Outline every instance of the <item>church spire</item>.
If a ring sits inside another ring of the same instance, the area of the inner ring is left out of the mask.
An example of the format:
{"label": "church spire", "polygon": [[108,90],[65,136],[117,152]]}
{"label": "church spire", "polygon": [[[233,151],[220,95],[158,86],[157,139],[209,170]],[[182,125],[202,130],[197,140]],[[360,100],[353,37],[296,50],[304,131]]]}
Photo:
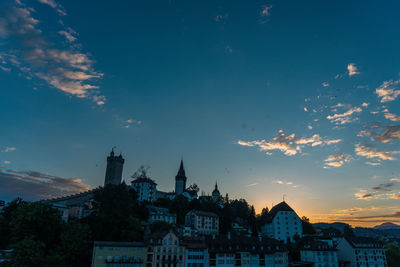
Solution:
{"label": "church spire", "polygon": [[182,177],[186,177],[183,163],[183,159],[181,159],[180,166],[178,173],[177,172],[177,177],[184,178]]}
{"label": "church spire", "polygon": [[176,195],[179,195],[183,193],[186,189],[186,182],[187,178],[185,173],[184,164],[183,166],[183,161],[181,158],[180,167],[176,176],[175,177],[175,191]]}
{"label": "church spire", "polygon": [[218,190],[218,187],[217,182],[216,180],[215,186],[215,190]]}

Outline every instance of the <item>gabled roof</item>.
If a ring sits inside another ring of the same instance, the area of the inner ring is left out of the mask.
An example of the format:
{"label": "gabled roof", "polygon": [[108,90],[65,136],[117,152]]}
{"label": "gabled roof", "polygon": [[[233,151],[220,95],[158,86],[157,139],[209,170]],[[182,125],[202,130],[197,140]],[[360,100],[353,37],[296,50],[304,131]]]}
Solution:
{"label": "gabled roof", "polygon": [[156,245],[162,244],[162,240],[164,239],[167,234],[171,233],[178,237],[179,239],[178,233],[174,230],[170,229],[172,230],[159,230],[149,235],[145,236],[145,238],[144,238],[146,243]]}
{"label": "gabled roof", "polygon": [[270,211],[267,216],[266,223],[271,223],[272,221],[279,211],[287,211],[296,212],[284,201],[282,201],[282,202],[274,206]]}
{"label": "gabled roof", "polygon": [[365,237],[354,237],[346,236],[345,239],[353,248],[379,248],[383,249],[383,243],[380,241],[373,238]]}

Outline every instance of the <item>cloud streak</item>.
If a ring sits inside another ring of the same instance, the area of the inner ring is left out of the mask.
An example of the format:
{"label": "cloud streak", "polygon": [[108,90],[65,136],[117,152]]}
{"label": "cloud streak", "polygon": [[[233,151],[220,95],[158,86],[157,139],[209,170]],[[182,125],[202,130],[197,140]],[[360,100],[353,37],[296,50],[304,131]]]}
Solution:
{"label": "cloud streak", "polygon": [[337,143],[342,141],[341,139],[331,140],[324,140],[317,134],[314,135],[308,138],[298,137],[293,133],[287,136],[282,130],[278,130],[278,135],[269,140],[270,141],[264,140],[245,141],[241,140],[236,143],[242,146],[253,147],[257,147],[260,151],[264,151],[268,155],[270,155],[270,151],[278,150],[284,153],[285,155],[290,156],[296,155],[297,153],[301,152],[301,148],[307,145],[313,147],[325,144],[329,145]]}
{"label": "cloud streak", "polygon": [[362,109],[359,107],[353,107],[355,108],[350,108],[350,109],[343,113],[337,113],[332,115],[328,115],[326,118],[332,123],[339,124],[344,124],[349,123],[355,120],[357,120],[357,118],[352,118],[352,116],[353,114],[362,112]]}
{"label": "cloud streak", "polygon": [[21,171],[0,169],[0,195],[12,197],[22,197],[29,200],[34,200],[57,197],[73,194],[89,190],[89,186],[83,183],[81,179],[73,178],[65,178],[34,171]]}
{"label": "cloud streak", "polygon": [[345,163],[350,161],[351,159],[350,155],[346,154],[342,154],[340,155],[332,155],[328,157],[328,158],[323,161],[325,161],[325,165],[324,168],[335,167],[340,167]]}
{"label": "cloud streak", "polygon": [[355,63],[349,63],[347,66],[348,74],[349,76],[353,76],[361,73],[358,70],[358,68]]}
{"label": "cloud streak", "polygon": [[356,144],[355,149],[356,154],[367,158],[372,159],[376,158],[382,160],[393,160],[396,159],[392,157],[393,152],[385,152],[378,149],[374,149],[370,146],[366,145]]}

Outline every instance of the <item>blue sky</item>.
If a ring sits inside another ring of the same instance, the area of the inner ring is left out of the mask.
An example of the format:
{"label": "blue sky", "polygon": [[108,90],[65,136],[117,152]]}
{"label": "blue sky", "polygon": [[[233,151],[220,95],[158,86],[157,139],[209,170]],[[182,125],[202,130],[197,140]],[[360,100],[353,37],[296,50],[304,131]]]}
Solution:
{"label": "blue sky", "polygon": [[103,184],[106,156],[113,146],[125,156],[124,179],[130,183],[130,175],[141,165],[150,165],[150,172],[161,190],[172,190],[180,158],[184,159],[189,184],[196,183],[208,194],[217,180],[222,192],[233,198],[245,198],[259,210],[285,199],[299,214],[310,217],[312,221],[344,221],[356,225],[372,225],[385,221],[400,222],[398,203],[400,196],[399,144],[400,134],[400,57],[397,51],[400,43],[396,30],[400,25],[396,12],[400,4],[369,1],[218,1],[214,2],[178,1],[104,1],[8,0],[0,4],[0,105],[2,124],[0,139],[0,198],[8,200],[18,196],[34,199],[75,192]]}

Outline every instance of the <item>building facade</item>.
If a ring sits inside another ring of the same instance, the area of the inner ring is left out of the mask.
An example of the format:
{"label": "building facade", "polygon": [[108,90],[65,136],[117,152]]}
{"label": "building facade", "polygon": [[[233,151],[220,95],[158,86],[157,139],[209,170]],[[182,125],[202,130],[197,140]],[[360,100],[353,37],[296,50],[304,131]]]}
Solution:
{"label": "building facade", "polygon": [[154,206],[146,206],[146,207],[149,211],[149,223],[152,224],[156,222],[161,221],[169,223],[175,225],[176,223],[176,214],[170,213],[168,209]]}
{"label": "building facade", "polygon": [[312,262],[314,267],[338,267],[338,263],[337,250],[334,245],[332,240],[319,240],[313,239],[307,241],[301,246],[300,251],[301,261],[308,262]]}
{"label": "building facade", "polygon": [[373,267],[371,266],[387,267],[387,264],[384,246],[381,242],[372,238],[362,237],[343,237],[339,242],[338,247],[338,257],[340,261],[349,261],[351,267]]}
{"label": "building facade", "polygon": [[229,234],[225,236],[215,236],[207,238],[207,245],[209,253],[208,260],[208,266],[229,267],[240,266],[244,266],[287,267],[288,265],[288,252],[284,244],[274,239],[262,237],[252,237],[237,235],[231,235]]}
{"label": "building facade", "polygon": [[118,267],[122,266],[131,267],[141,267],[145,266],[145,261],[147,252],[147,248],[143,242],[105,242],[95,241],[94,244],[92,259],[92,267]]}
{"label": "building facade", "polygon": [[294,243],[294,236],[298,235],[300,238],[302,235],[302,222],[300,218],[296,213],[287,203],[284,201],[273,207],[269,213],[268,212],[266,223],[261,227],[261,231],[263,235],[280,240],[286,243],[289,241]]}
{"label": "building facade", "polygon": [[185,266],[185,248],[178,236],[175,232],[171,230],[172,231],[160,231],[156,232],[148,237],[146,241],[148,245],[146,265],[148,267],[154,266],[155,267],[181,267]]}
{"label": "building facade", "polygon": [[157,198],[157,184],[151,179],[147,177],[141,177],[137,178],[131,182],[131,188],[135,190],[137,193],[138,197],[138,201],[142,202],[145,201],[150,202],[154,202]]}
{"label": "building facade", "polygon": [[197,237],[193,238],[186,238],[183,240],[185,248],[185,266],[188,267],[204,267],[208,266],[208,252],[207,245],[206,245],[204,237]]}
{"label": "building facade", "polygon": [[194,230],[198,233],[202,235],[218,234],[219,230],[219,220],[218,216],[214,213],[210,212],[206,212],[197,210],[192,210],[186,214],[185,219],[185,226],[189,227]]}

